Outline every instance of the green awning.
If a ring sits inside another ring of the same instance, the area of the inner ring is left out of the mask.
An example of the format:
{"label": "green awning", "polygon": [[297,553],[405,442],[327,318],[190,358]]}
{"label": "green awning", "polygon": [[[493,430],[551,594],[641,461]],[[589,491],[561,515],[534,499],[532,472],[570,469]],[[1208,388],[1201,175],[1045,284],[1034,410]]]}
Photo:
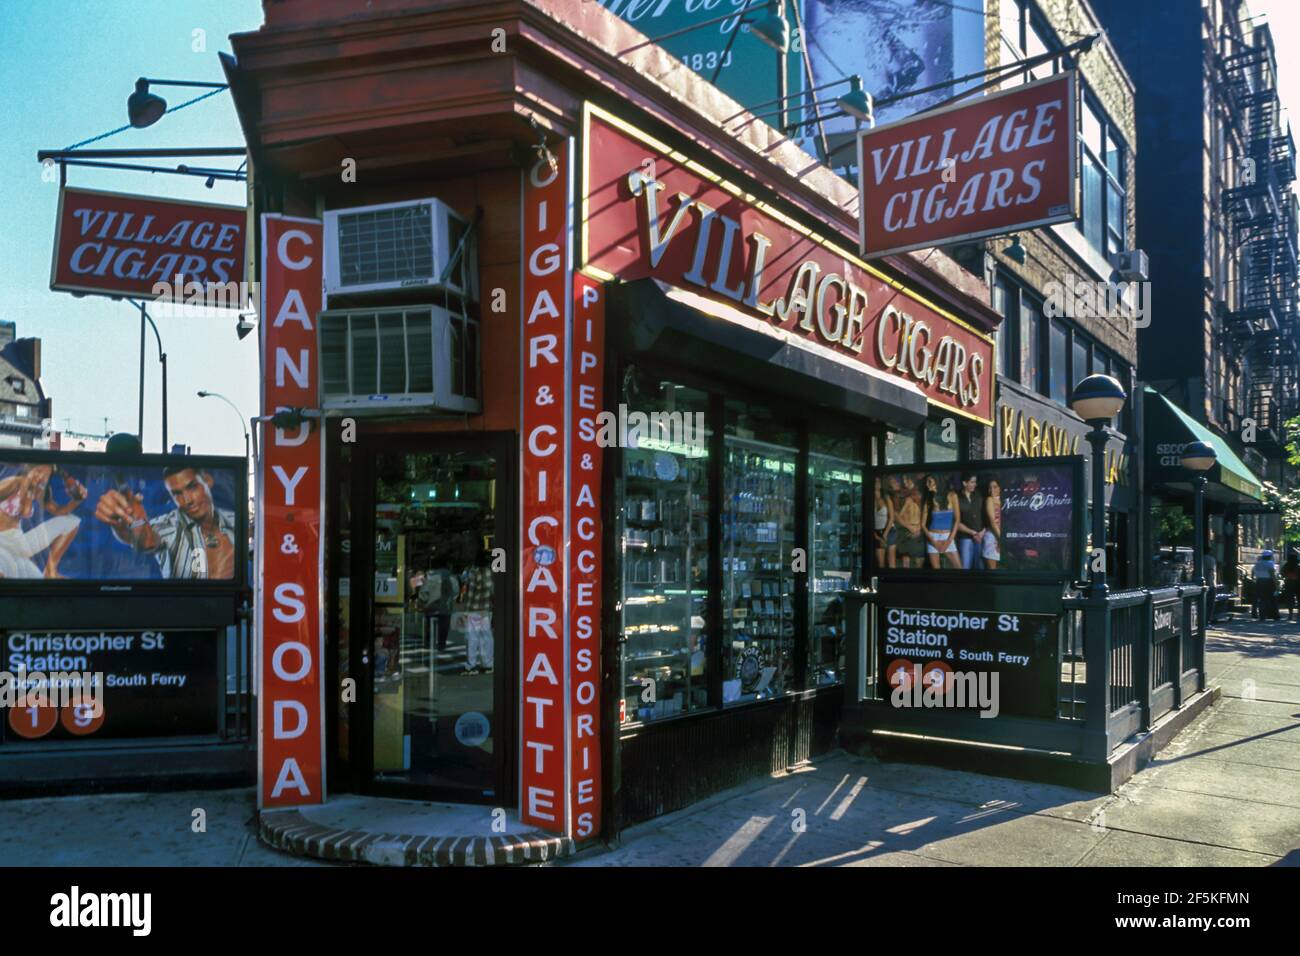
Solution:
{"label": "green awning", "polygon": [[1148,449],[1148,477],[1151,481],[1190,489],[1190,475],[1180,464],[1182,447],[1193,441],[1203,441],[1215,448],[1218,463],[1206,474],[1207,482],[1218,484],[1233,494],[1216,496],[1238,503],[1263,501],[1262,483],[1238,456],[1226,441],[1192,417],[1164,396],[1147,386],[1145,390],[1145,404],[1144,441]]}

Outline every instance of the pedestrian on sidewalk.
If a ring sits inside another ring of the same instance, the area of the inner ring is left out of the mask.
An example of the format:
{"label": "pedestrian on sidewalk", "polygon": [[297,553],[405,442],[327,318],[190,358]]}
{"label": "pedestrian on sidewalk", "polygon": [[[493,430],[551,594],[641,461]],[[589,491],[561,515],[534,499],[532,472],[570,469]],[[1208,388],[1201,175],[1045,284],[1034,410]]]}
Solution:
{"label": "pedestrian on sidewalk", "polygon": [[1277,586],[1279,574],[1274,558],[1274,553],[1270,550],[1265,550],[1260,554],[1253,567],[1252,574],[1254,589],[1254,600],[1252,608],[1252,618],[1263,620],[1279,620],[1280,616],[1277,603]]}
{"label": "pedestrian on sidewalk", "polygon": [[467,656],[466,674],[491,673],[493,669],[493,632],[491,619],[494,591],[494,582],[490,564],[490,553],[482,548],[475,559],[474,565],[466,574],[458,602],[466,613]]}
{"label": "pedestrian on sidewalk", "polygon": [[1300,553],[1293,549],[1289,554],[1281,572],[1283,584],[1282,603],[1288,613],[1288,620],[1292,621],[1296,619],[1297,607],[1300,603]]}

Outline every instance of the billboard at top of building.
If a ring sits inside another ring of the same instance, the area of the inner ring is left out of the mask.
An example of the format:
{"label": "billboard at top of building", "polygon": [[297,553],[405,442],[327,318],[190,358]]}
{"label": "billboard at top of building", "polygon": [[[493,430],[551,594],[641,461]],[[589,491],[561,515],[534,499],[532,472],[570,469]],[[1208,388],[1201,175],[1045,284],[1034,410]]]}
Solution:
{"label": "billboard at top of building", "polygon": [[746,108],[757,108],[759,104],[772,105],[779,95],[778,62],[784,60],[788,93],[798,93],[803,87],[802,41],[794,3],[786,3],[784,13],[790,34],[790,50],[783,56],[752,33],[748,23],[769,12],[762,0],[598,0],[599,4],[657,42],[690,69],[711,82]]}
{"label": "billboard at top of building", "polygon": [[113,583],[176,582],[242,585],[248,559],[244,459],[151,455],[122,460],[95,453],[16,450],[0,452],[0,587],[86,583],[102,586]]}
{"label": "billboard at top of building", "polygon": [[[225,303],[231,309],[243,308],[246,297],[240,289],[244,280],[246,208],[66,187],[60,191],[50,285],[51,290],[150,299],[165,295],[177,302],[202,290],[206,305]],[[224,297],[211,294],[217,290],[232,290]]]}
{"label": "billboard at top of building", "polygon": [[860,251],[869,258],[1073,220],[1077,213],[1076,159],[1078,147],[1075,73],[1071,71],[858,133],[858,164],[860,199]]}
{"label": "billboard at top of building", "polygon": [[1065,456],[1045,459],[1015,459],[891,466],[876,470],[870,492],[873,518],[873,547],[868,564],[882,577],[949,572],[986,572],[1001,576],[1077,580],[1082,572],[1085,497],[1082,456]]}

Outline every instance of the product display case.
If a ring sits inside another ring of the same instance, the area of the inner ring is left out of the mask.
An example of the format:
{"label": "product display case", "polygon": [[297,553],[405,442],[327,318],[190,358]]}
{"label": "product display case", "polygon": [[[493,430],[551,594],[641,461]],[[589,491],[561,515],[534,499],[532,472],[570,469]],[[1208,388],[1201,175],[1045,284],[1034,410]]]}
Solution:
{"label": "product display case", "polygon": [[[625,643],[622,654],[622,719],[626,723],[661,719],[708,707],[707,656],[709,469],[707,434],[702,428],[683,443],[680,435],[642,437],[635,448],[624,449],[621,482],[622,605],[619,622]],[[671,400],[680,415],[694,414],[680,409],[691,404],[689,390],[677,389]]]}
{"label": "product display case", "polygon": [[777,697],[793,686],[795,635],[794,578],[791,564],[795,538],[795,472],[798,453],[791,447],[728,434],[725,440],[724,498],[722,516],[722,606],[726,668],[723,677],[723,705]]}

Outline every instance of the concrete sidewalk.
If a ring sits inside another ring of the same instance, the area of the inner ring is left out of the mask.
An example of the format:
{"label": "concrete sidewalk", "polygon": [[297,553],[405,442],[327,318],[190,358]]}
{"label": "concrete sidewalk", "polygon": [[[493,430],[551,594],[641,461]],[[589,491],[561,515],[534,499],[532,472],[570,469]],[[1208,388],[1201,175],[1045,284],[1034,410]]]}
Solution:
{"label": "concrete sidewalk", "polygon": [[[619,849],[588,849],[561,865],[596,866],[854,865],[877,866],[1018,865],[1264,866],[1300,863],[1300,624],[1242,622],[1212,630],[1206,649],[1210,678],[1224,689],[1222,701],[1182,733],[1153,764],[1109,796],[964,772],[834,754],[801,772],[752,782],[680,812],[628,830]],[[0,801],[0,866],[287,866],[334,865],[278,852],[257,841],[253,789],[100,795]],[[205,832],[194,832],[195,810],[204,810]],[[403,802],[403,813],[420,812],[421,802]]]}
{"label": "concrete sidewalk", "polygon": [[895,866],[1005,865],[1048,866],[1256,866],[1300,864],[1300,625],[1246,621],[1217,627],[1207,639],[1207,670],[1223,691],[1223,699],[1176,738],[1152,764],[1111,795],[1100,796],[1067,788],[836,754],[803,771],[737,788],[676,814],[625,831],[621,848],[586,852],[560,866],[781,866],[804,865]]}

